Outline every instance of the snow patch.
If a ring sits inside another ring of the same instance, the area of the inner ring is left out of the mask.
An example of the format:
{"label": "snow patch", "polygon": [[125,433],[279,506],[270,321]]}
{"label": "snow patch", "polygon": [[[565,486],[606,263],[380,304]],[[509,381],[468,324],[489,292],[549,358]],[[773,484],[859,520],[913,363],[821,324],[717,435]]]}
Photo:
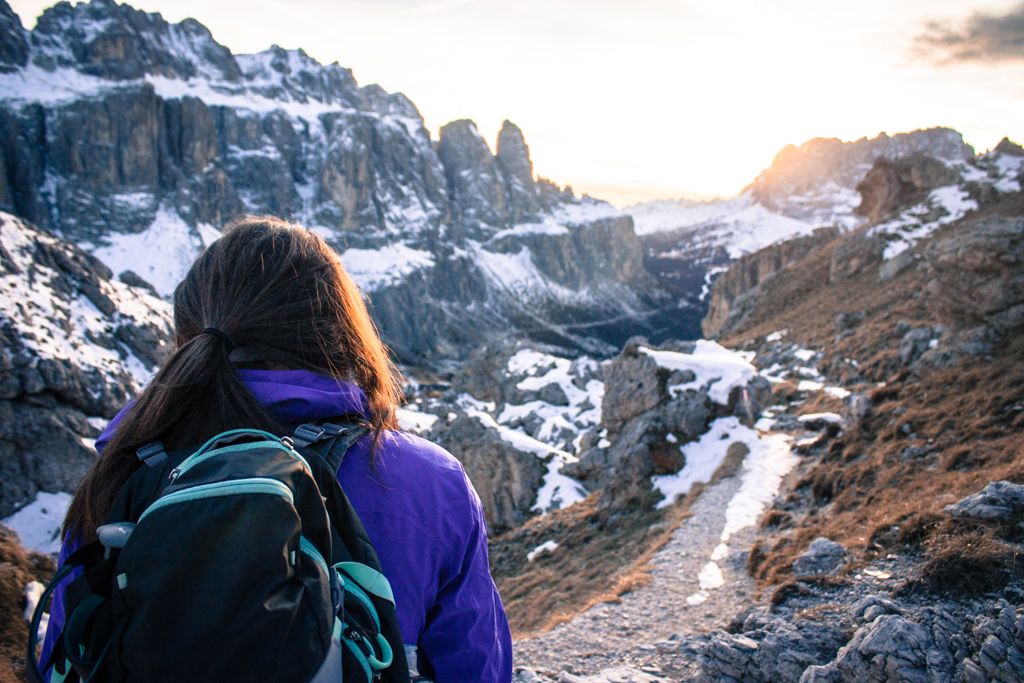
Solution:
{"label": "snow patch", "polygon": [[[970,198],[966,190],[956,184],[932,190],[925,202],[905,210],[895,218],[880,224],[871,229],[871,234],[884,236],[888,240],[882,257],[887,260],[892,259],[913,246],[919,241],[929,236],[942,226],[962,219],[968,212],[977,210],[978,206],[977,202]],[[942,211],[940,217],[930,220],[922,220],[922,217],[936,210]]]}
{"label": "snow patch", "polygon": [[342,264],[363,291],[372,291],[396,284],[404,278],[417,270],[432,267],[434,263],[433,256],[428,252],[412,248],[401,242],[396,242],[377,249],[347,249],[341,255]]}
{"label": "snow patch", "polygon": [[550,212],[541,216],[539,221],[520,224],[498,232],[491,238],[492,241],[511,235],[540,234],[553,235],[568,234],[571,228],[602,219],[619,217],[623,215],[621,211],[612,205],[602,201],[592,200],[560,205]]}
{"label": "snow patch", "polygon": [[528,562],[532,562],[539,556],[543,554],[549,554],[559,547],[558,543],[552,540],[549,540],[539,545],[527,553],[527,558]]}
{"label": "snow patch", "polygon": [[209,224],[194,229],[173,209],[161,204],[153,221],[148,228],[138,233],[109,233],[104,236],[104,242],[96,245],[82,245],[89,250],[116,274],[130,270],[151,284],[162,297],[170,297],[178,283],[183,279],[197,256],[207,244],[221,234]]}
{"label": "snow patch", "polygon": [[817,413],[805,414],[798,417],[798,421],[802,423],[815,422],[823,422],[831,424],[842,424],[842,417],[835,413],[831,412],[823,412]]}
{"label": "snow patch", "polygon": [[744,386],[757,374],[756,368],[750,363],[752,355],[727,349],[716,342],[702,339],[697,341],[692,354],[639,347],[640,352],[652,357],[659,366],[667,369],[692,372],[696,377],[690,382],[670,386],[669,390],[673,395],[689,389],[699,389],[707,387],[710,398],[721,405],[727,405],[730,393],[735,387]]}
{"label": "snow patch", "polygon": [[68,507],[72,498],[71,494],[63,492],[52,493],[39,491],[33,501],[10,516],[0,521],[15,531],[24,547],[46,554],[55,554],[60,551],[61,543],[60,531]]}
{"label": "snow patch", "polygon": [[403,430],[414,433],[421,433],[429,430],[432,426],[439,418],[439,416],[410,408],[399,408],[396,412],[399,427]]}

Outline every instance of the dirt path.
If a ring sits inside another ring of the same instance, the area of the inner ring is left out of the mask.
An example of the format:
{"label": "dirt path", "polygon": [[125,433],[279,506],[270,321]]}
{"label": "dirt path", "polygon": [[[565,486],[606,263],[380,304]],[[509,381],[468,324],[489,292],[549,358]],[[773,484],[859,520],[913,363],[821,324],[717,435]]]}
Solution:
{"label": "dirt path", "polygon": [[741,486],[741,476],[732,476],[708,487],[691,507],[692,515],[683,521],[670,540],[652,559],[652,579],[646,586],[622,596],[620,603],[602,603],[543,635],[515,642],[515,666],[531,669],[539,675],[532,680],[558,680],[561,672],[587,678],[562,677],[561,680],[624,681],[650,681],[677,680],[693,670],[693,662],[683,655],[675,641],[679,636],[723,627],[731,616],[754,602],[754,581],[744,572],[745,551],[752,543],[754,528],[748,527],[733,534],[730,540],[731,553],[717,562],[722,574],[723,586],[705,591],[706,601],[697,605],[692,597],[701,591],[699,577],[719,543],[721,533],[726,523],[726,508]]}

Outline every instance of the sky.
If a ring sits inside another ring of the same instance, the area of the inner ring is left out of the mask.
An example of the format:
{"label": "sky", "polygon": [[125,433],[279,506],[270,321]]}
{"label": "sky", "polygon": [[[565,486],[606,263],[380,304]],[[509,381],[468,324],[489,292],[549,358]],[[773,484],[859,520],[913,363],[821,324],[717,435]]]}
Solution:
{"label": "sky", "polygon": [[[320,0],[133,0],[130,4],[176,21],[193,16],[235,53],[257,52],[273,44],[302,49],[318,60],[350,67],[360,84],[378,83],[389,91],[402,91],[417,105],[433,135],[449,120],[471,117],[492,145],[505,118],[522,127],[538,174],[621,206],[656,198],[704,198],[735,195],[769,164],[782,147],[816,137],[859,138],[941,125],[957,128],[979,152],[991,148],[1004,136],[1024,141],[1024,2],[952,0],[861,0],[854,2],[807,0]],[[12,0],[11,5],[29,29],[50,1]]]}

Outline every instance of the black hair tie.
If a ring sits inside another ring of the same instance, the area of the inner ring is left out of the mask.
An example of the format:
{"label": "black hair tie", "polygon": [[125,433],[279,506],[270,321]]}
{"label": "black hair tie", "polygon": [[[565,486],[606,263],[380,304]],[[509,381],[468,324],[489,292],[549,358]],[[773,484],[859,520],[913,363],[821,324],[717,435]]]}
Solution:
{"label": "black hair tie", "polygon": [[210,334],[218,338],[226,347],[229,354],[235,347],[229,337],[221,330],[215,327],[208,327],[203,329],[202,334]]}

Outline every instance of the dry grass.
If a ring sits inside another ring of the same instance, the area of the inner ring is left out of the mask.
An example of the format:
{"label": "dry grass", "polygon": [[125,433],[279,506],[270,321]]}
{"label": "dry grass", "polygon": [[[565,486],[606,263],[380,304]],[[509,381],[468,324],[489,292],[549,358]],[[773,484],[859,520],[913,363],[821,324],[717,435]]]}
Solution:
{"label": "dry grass", "polygon": [[[989,358],[970,358],[951,368],[913,373],[898,364],[896,323],[903,320],[913,326],[941,323],[925,304],[922,275],[912,267],[890,282],[880,285],[873,269],[845,282],[828,283],[827,273],[833,245],[823,246],[786,274],[767,283],[760,306],[741,329],[724,340],[727,345],[739,345],[784,327],[790,330],[786,340],[826,351],[823,366],[842,376],[845,358],[857,359],[864,382],[852,388],[868,394],[874,407],[866,420],[835,439],[817,461],[805,465],[786,506],[807,511],[803,516],[775,509],[768,512],[761,525],[775,536],[753,548],[748,568],[764,584],[780,585],[779,599],[798,588],[789,585],[791,564],[817,535],[841,542],[864,559],[901,547],[922,553],[927,562],[914,587],[936,591],[968,589],[956,580],[957,572],[988,567],[997,579],[979,581],[979,585],[994,585],[1018,570],[1001,539],[964,536],[965,530],[947,523],[942,508],[996,480],[1024,481],[1024,340],[1019,335],[1004,342]],[[864,311],[864,322],[838,338],[833,322],[837,313]],[[832,398],[811,398],[798,412],[840,411]],[[990,211],[1019,212],[1024,202],[1019,195]]]}
{"label": "dry grass", "polygon": [[25,586],[32,580],[44,581],[51,576],[55,568],[51,558],[35,553],[29,553],[22,547],[15,536],[5,528],[0,527],[0,683],[11,683],[25,681],[24,659],[28,630],[23,614],[25,609],[24,596]]}
{"label": "dry grass", "polygon": [[[523,526],[495,538],[490,543],[491,565],[514,635],[518,637],[550,629],[593,604],[615,600],[623,593],[644,585],[648,577],[645,565],[650,556],[670,538],[675,520],[662,512],[653,510],[650,500],[636,499],[622,502],[613,508],[600,506],[598,493],[568,508],[535,518]],[[560,544],[553,553],[543,554],[528,563],[527,552],[550,539]]]}
{"label": "dry grass", "polygon": [[[599,603],[619,601],[622,595],[647,585],[650,579],[650,558],[671,539],[673,533],[690,514],[689,508],[699,497],[706,485],[696,484],[685,498],[666,510],[654,510],[655,493],[602,507],[599,492],[575,505],[533,519],[523,526],[492,540],[490,548],[492,570],[515,637],[525,637],[546,631]],[[706,487],[735,474],[742,464],[742,457],[735,454],[723,461]],[[559,542],[556,552],[539,556],[531,564],[526,558],[528,552],[547,540]]]}
{"label": "dry grass", "polygon": [[904,594],[921,591],[953,597],[976,596],[1003,588],[1013,579],[1024,577],[1024,556],[1019,547],[1008,544],[1000,540],[990,531],[975,530],[957,533],[935,534],[926,547],[927,558],[917,575],[903,587]]}

